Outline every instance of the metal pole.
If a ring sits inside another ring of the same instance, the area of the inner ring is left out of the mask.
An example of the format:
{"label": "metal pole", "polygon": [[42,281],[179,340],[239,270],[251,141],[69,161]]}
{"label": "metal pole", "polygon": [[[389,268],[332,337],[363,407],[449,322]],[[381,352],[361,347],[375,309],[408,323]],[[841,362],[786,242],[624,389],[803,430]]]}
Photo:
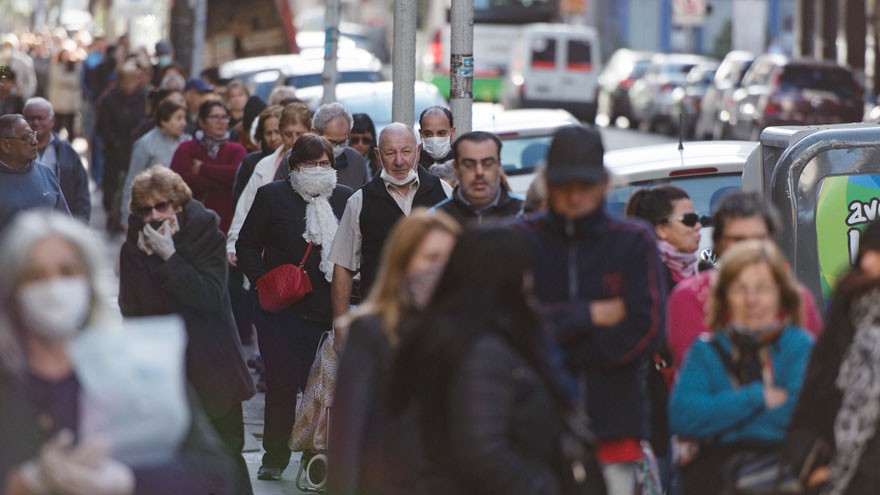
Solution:
{"label": "metal pole", "polygon": [[868,98],[874,98],[876,95],[876,88],[875,84],[876,70],[877,43],[876,20],[877,11],[876,0],[866,0],[866,4],[865,9],[867,26],[866,27],[866,38],[865,43],[866,47],[865,56],[865,78],[866,94]]}
{"label": "metal pole", "polygon": [[395,0],[394,28],[392,58],[393,83],[392,96],[392,120],[412,126],[414,122],[414,95],[416,52],[416,22],[417,2],[410,0]]}
{"label": "metal pole", "polygon": [[837,59],[838,64],[846,65],[848,61],[848,52],[847,29],[846,23],[847,17],[847,0],[838,0],[838,4],[837,8],[838,12],[838,23],[835,43]]}
{"label": "metal pole", "polygon": [[458,135],[471,131],[472,125],[473,85],[474,68],[473,45],[473,23],[474,13],[473,0],[452,0],[450,22],[451,20],[450,96],[450,108],[452,112],[455,126]]}
{"label": "metal pole", "polygon": [[195,14],[193,37],[193,47],[191,63],[191,76],[198,77],[203,67],[206,28],[207,6],[207,0],[190,0],[190,5],[193,9]]}
{"label": "metal pole", "polygon": [[824,4],[825,0],[816,0],[814,7],[814,27],[813,32],[814,36],[813,51],[813,58],[820,60],[824,60],[825,40],[824,41],[825,32],[824,9]]}
{"label": "metal pole", "polygon": [[327,0],[325,4],[325,49],[323,73],[322,72],[323,89],[322,104],[330,103],[336,101],[335,92],[337,73],[337,57],[339,33],[339,25],[341,14],[341,0]]}

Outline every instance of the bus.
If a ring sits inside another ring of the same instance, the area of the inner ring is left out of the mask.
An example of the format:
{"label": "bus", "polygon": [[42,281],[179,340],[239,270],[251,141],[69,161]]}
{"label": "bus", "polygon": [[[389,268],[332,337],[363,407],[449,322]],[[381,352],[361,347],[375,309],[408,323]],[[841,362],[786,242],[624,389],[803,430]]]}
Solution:
{"label": "bus", "polygon": [[[474,63],[474,100],[499,102],[502,79],[507,71],[512,47],[518,39],[522,26],[529,23],[552,22],[558,19],[559,0],[474,0],[474,27],[473,31]],[[430,42],[427,53],[423,57],[423,68],[427,79],[438,87],[445,96],[449,99],[450,75],[450,45],[449,2],[431,1],[431,9],[426,20],[426,33]]]}

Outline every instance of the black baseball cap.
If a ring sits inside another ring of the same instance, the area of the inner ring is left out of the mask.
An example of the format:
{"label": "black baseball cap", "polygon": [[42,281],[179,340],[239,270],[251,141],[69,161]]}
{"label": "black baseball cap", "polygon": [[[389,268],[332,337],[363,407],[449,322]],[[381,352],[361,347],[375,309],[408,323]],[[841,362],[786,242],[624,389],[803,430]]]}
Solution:
{"label": "black baseball cap", "polygon": [[580,181],[593,183],[604,182],[608,177],[608,173],[604,165],[604,148],[599,130],[595,128],[582,125],[569,125],[560,128],[555,132],[549,148],[545,176],[548,184],[554,185],[570,181]]}

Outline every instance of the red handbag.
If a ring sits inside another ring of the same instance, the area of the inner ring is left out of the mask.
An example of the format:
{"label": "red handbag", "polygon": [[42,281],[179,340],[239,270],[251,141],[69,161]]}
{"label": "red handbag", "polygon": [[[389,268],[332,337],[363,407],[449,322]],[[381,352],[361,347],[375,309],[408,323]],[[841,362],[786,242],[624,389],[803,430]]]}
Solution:
{"label": "red handbag", "polygon": [[314,245],[310,243],[299,265],[283,264],[269,271],[256,282],[260,305],[262,309],[271,312],[278,312],[289,307],[301,299],[312,291],[312,286],[304,265]]}

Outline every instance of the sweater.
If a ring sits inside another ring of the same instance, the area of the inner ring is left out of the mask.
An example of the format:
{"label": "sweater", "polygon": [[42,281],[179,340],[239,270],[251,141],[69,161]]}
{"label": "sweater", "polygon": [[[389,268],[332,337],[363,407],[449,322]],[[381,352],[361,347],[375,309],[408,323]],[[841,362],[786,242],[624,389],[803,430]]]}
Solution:
{"label": "sweater", "polygon": [[176,139],[162,132],[157,126],[148,132],[135,142],[129,167],[122,192],[121,213],[120,219],[127,219],[129,214],[129,206],[131,198],[131,185],[138,174],[155,165],[170,166],[172,158],[178,146],[192,137],[184,133]]}
{"label": "sweater", "polygon": [[0,232],[9,223],[14,215],[20,211],[37,208],[54,209],[69,214],[69,210],[62,191],[56,178],[52,171],[48,168],[36,161],[32,161],[23,170],[16,170],[0,161],[0,216]]}

